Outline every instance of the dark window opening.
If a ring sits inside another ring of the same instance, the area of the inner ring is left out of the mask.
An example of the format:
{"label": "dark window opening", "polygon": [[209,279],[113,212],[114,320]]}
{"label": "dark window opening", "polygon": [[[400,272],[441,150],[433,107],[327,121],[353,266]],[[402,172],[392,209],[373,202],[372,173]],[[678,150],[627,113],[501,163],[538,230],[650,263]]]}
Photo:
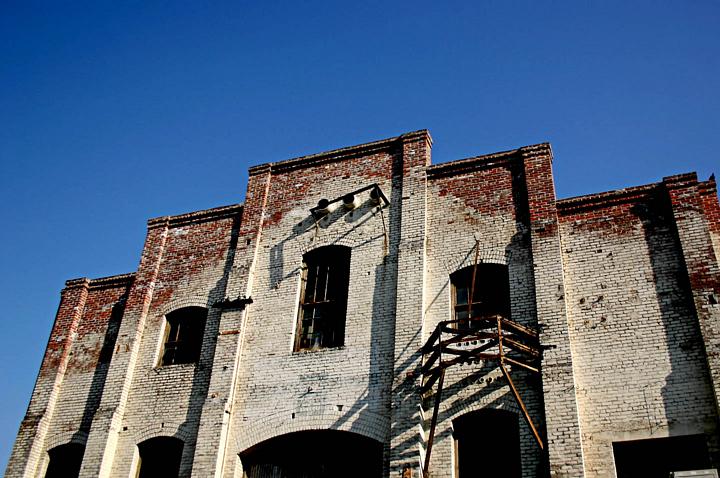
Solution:
{"label": "dark window opening", "polygon": [[496,477],[511,478],[522,478],[520,447],[520,441],[518,417],[515,413],[499,410],[481,410],[464,415],[453,421],[453,436],[455,440],[456,472],[456,478]]}
{"label": "dark window opening", "polygon": [[49,459],[49,463],[45,474],[45,478],[71,478],[80,476],[79,475],[85,448],[83,444],[70,443],[58,446],[48,451]]}
{"label": "dark window opening", "polygon": [[199,360],[207,314],[207,309],[200,307],[188,307],[171,312],[166,317],[166,332],[161,365],[165,366],[174,364],[195,363]]}
{"label": "dark window opening", "polygon": [[483,263],[476,266],[469,266],[453,273],[450,277],[453,288],[453,299],[454,315],[453,319],[457,320],[455,327],[460,330],[474,329],[474,323],[484,319],[499,317],[510,319],[510,296],[508,270],[507,265],[495,264],[487,264]]}
{"label": "dark window opening", "polygon": [[335,430],[316,430],[290,433],[265,441],[240,454],[244,473],[243,478],[377,478],[382,477],[383,459],[383,443],[355,433]]}
{"label": "dark window opening", "polygon": [[342,246],[326,246],[307,253],[303,258],[302,288],[295,351],[343,346],[344,342],[350,267],[350,249]]}
{"label": "dark window opening", "polygon": [[138,471],[137,478],[177,478],[179,474],[184,444],[182,440],[171,437],[157,437],[144,441],[138,445],[139,456]]}
{"label": "dark window opening", "polygon": [[712,468],[706,436],[702,435],[687,435],[673,437],[617,442],[613,442],[613,451],[617,478],[635,478],[641,476],[645,478],[669,478],[671,472],[701,470]]}

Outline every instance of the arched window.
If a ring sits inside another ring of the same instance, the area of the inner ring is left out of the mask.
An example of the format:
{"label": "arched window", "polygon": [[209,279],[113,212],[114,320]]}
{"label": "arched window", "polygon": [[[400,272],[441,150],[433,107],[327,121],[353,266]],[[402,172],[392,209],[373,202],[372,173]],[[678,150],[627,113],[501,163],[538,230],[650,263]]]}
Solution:
{"label": "arched window", "polygon": [[454,315],[453,319],[457,320],[455,328],[464,329],[473,328],[473,322],[482,319],[492,318],[498,316],[508,319],[510,318],[510,299],[508,269],[506,265],[484,263],[466,267],[455,272],[450,276],[453,292],[453,307]]}
{"label": "arched window", "polygon": [[474,478],[478,476],[513,478],[522,478],[518,416],[514,413],[501,410],[480,410],[461,416],[453,421],[453,435],[455,443],[456,478]]}
{"label": "arched window", "polygon": [[186,363],[194,363],[199,360],[208,309],[201,307],[186,307],[167,314],[166,318],[165,337],[161,362],[163,366]]}
{"label": "arched window", "polygon": [[244,473],[242,478],[379,478],[383,476],[383,443],[353,432],[333,430],[311,430],[294,432],[278,436],[260,443],[240,454]]}
{"label": "arched window", "polygon": [[80,470],[85,449],[85,445],[74,443],[68,443],[68,444],[57,446],[48,451],[49,459],[49,463],[45,474],[45,478],[69,478],[78,477]]}
{"label": "arched window", "polygon": [[304,254],[303,261],[302,285],[295,347],[295,351],[343,346],[344,340],[350,266],[350,249],[342,246],[325,246]]}
{"label": "arched window", "polygon": [[137,478],[176,478],[179,474],[184,444],[182,440],[172,437],[157,437],[144,441],[138,445],[139,458]]}

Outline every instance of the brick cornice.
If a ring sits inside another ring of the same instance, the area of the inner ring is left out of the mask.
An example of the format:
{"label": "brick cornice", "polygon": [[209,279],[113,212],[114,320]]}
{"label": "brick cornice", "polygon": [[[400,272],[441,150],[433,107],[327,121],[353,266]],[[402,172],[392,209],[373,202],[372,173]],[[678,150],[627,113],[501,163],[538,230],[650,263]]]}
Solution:
{"label": "brick cornice", "polygon": [[690,173],[687,173],[670,176],[663,178],[662,182],[668,190],[675,190],[694,186],[698,184],[698,180],[697,175],[694,171]]}
{"label": "brick cornice", "polygon": [[511,150],[493,153],[461,159],[445,163],[429,166],[427,170],[428,179],[432,179],[458,175],[469,173],[480,170],[498,167],[507,167],[512,163],[521,159],[529,159],[536,157],[547,155],[552,158],[552,154],[549,143],[541,143]]}
{"label": "brick cornice", "polygon": [[562,216],[595,209],[600,209],[620,204],[624,204],[631,203],[646,199],[658,190],[659,183],[652,183],[650,184],[627,188],[600,193],[586,195],[563,199],[558,200],[556,203],[558,214]]}
{"label": "brick cornice", "polygon": [[277,162],[266,163],[249,168],[249,175],[252,176],[269,172],[273,174],[277,174],[285,172],[319,165],[374,153],[391,150],[396,147],[402,142],[408,142],[424,140],[430,145],[432,144],[432,139],[428,130],[419,130],[394,137],[357,145],[294,158]]}
{"label": "brick cornice", "polygon": [[93,279],[89,279],[85,277],[80,278],[70,279],[65,282],[65,289],[83,288],[96,289],[112,288],[131,284],[135,277],[135,272],[131,273],[121,274]]}
{"label": "brick cornice", "polygon": [[188,224],[204,222],[232,217],[242,212],[243,204],[237,204],[233,205],[225,206],[196,211],[179,215],[169,216],[163,216],[150,219],[147,223],[148,229],[152,229],[165,226],[172,227],[176,227],[183,226]]}

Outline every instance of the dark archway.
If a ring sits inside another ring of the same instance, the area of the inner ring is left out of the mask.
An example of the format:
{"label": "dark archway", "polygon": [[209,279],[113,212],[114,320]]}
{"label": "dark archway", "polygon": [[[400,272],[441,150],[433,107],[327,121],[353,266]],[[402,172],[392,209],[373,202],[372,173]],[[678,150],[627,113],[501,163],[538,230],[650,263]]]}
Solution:
{"label": "dark archway", "polygon": [[178,478],[184,444],[182,440],[171,437],[157,437],[144,441],[138,445],[139,455],[140,458],[139,463],[138,478]]}
{"label": "dark archway", "polygon": [[383,446],[380,442],[355,433],[331,430],[318,430],[296,432],[269,439],[240,454],[244,471],[244,478],[335,478],[339,477],[360,478],[378,478],[382,476],[383,454]]}
{"label": "dark archway", "polygon": [[495,477],[512,478],[522,478],[518,415],[512,412],[500,410],[480,410],[461,416],[453,421],[456,463],[456,477],[463,478]]}
{"label": "dark archway", "polygon": [[85,449],[85,445],[74,443],[63,444],[48,451],[50,460],[45,474],[45,478],[71,478],[79,476],[80,470]]}

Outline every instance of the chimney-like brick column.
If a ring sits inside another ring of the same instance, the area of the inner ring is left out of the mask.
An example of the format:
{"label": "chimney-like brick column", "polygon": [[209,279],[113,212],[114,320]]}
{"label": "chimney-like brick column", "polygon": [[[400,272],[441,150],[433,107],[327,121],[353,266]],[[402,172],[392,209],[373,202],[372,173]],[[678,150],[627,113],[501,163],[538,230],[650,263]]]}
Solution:
{"label": "chimney-like brick column", "polygon": [[423,334],[426,218],[427,187],[426,168],[430,164],[431,138],[426,130],[401,137],[402,145],[401,157],[397,157],[394,169],[390,211],[390,247],[387,261],[397,261],[397,281],[395,313],[395,331],[394,376],[391,395],[390,476],[400,476],[406,466],[416,470],[415,476],[421,476],[421,435],[420,398],[417,392],[421,378],[419,372]]}
{"label": "chimney-like brick column", "polygon": [[552,153],[548,144],[520,149],[524,163],[529,207],[531,243],[538,322],[540,329],[540,344],[545,347],[542,363],[542,378],[545,408],[546,436],[546,447],[550,463],[550,476],[554,478],[579,478],[585,475],[572,355],[569,338],[564,289],[563,269],[552,167]]}

